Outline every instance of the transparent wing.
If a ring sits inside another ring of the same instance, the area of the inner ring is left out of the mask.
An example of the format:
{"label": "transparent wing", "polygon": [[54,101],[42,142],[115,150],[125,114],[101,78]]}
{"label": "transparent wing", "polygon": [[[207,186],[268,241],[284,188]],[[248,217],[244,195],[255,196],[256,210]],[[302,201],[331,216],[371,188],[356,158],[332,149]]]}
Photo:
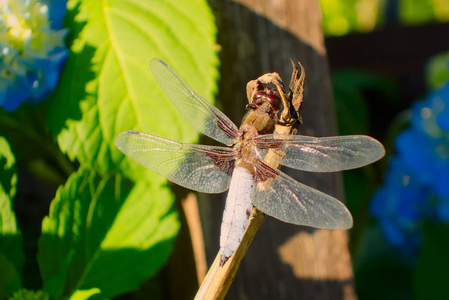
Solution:
{"label": "transparent wing", "polygon": [[115,140],[115,143],[118,149],[137,162],[147,168],[165,177],[169,180],[177,184],[190,189],[206,193],[219,193],[228,189],[234,165],[234,159],[232,149],[223,147],[216,147],[181,143],[165,139],[155,136],[135,131],[129,131],[121,133]]}
{"label": "transparent wing", "polygon": [[361,167],[374,162],[378,160],[384,156],[385,150],[382,144],[375,139],[364,135],[357,135],[326,137],[321,138],[297,135],[288,135],[271,134],[259,136],[256,140],[256,145],[263,158],[271,148],[272,150],[267,161],[284,165],[293,168],[306,171],[321,172],[332,172],[351,169]]}
{"label": "transparent wing", "polygon": [[252,201],[255,206],[263,212],[284,222],[324,229],[347,229],[351,228],[353,223],[351,214],[345,206],[340,201],[333,197],[296,181],[287,175],[278,170],[273,168],[258,160],[255,165],[256,171],[256,183],[253,189],[252,197]]}
{"label": "transparent wing", "polygon": [[236,125],[223,113],[199,95],[174,71],[164,62],[159,59],[152,59],[150,66],[154,76],[164,92],[185,118],[188,121],[199,131],[208,136],[226,145],[232,145],[237,135],[238,129]]}

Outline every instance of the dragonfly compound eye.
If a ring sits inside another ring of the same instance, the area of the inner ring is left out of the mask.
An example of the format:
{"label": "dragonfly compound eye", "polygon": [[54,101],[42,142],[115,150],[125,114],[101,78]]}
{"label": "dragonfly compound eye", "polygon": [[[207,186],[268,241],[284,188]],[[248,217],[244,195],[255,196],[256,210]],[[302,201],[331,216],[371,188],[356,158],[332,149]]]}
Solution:
{"label": "dragonfly compound eye", "polygon": [[280,109],[280,102],[281,104],[280,96],[273,90],[269,88],[267,88],[262,91],[260,91],[256,92],[253,96],[253,103],[258,106],[260,106],[267,102],[270,106],[272,110],[276,111]]}
{"label": "dragonfly compound eye", "polygon": [[266,92],[262,91],[257,91],[253,96],[253,100],[252,102],[258,106],[260,106],[265,100],[267,95]]}
{"label": "dragonfly compound eye", "polygon": [[272,109],[275,111],[276,111],[280,109],[280,103],[281,103],[280,99],[277,95],[271,94],[273,95],[267,95],[266,98],[270,104]]}

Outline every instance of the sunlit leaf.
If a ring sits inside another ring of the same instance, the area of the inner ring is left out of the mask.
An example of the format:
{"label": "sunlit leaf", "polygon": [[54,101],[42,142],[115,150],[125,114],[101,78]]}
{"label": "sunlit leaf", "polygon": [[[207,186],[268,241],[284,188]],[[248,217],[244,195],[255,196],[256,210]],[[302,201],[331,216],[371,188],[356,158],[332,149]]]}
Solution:
{"label": "sunlit leaf", "polygon": [[148,1],[128,0],[97,1],[93,0],[70,0],[68,4],[69,10],[67,26],[71,29],[72,48],[71,52],[57,89],[51,99],[51,108],[47,123],[56,137],[61,148],[73,160],[78,160],[82,166],[93,166],[98,173],[105,174],[119,165],[126,176],[134,179],[141,178],[144,169],[125,157],[116,148],[113,142],[118,133],[127,130],[138,130],[164,136],[173,139],[193,142],[199,135],[180,115],[162,92],[151,74],[149,67],[150,60],[155,57],[163,59],[184,78],[200,94],[207,99],[212,99],[216,86],[217,71],[216,67],[218,62],[215,44],[215,28],[211,12],[205,0],[183,1],[176,2],[153,0]]}
{"label": "sunlit leaf", "polygon": [[[171,249],[172,242],[179,228],[176,214],[172,208],[172,201],[163,201],[171,198],[169,188],[141,181],[135,185],[118,175],[100,176],[91,171],[81,170],[69,178],[65,186],[58,189],[56,197],[51,204],[49,216],[44,219],[42,229],[42,236],[39,242],[39,253],[38,258],[44,283],[44,290],[54,297],[68,297],[78,290],[88,290],[95,288],[101,289],[101,298],[108,298],[137,287],[144,280],[151,276],[164,264]],[[150,197],[161,201],[148,201]]]}
{"label": "sunlit leaf", "polygon": [[0,136],[0,187],[6,195],[7,194],[11,199],[15,195],[17,178],[15,166],[15,160],[14,156],[11,151],[8,142],[4,138]]}
{"label": "sunlit leaf", "polygon": [[73,294],[72,295],[69,300],[86,300],[90,298],[94,295],[97,294],[101,293],[101,291],[97,288],[91,288],[93,289],[85,290],[78,290]]}
{"label": "sunlit leaf", "polygon": [[20,277],[24,261],[24,257],[22,249],[22,239],[18,229],[15,215],[12,209],[12,198],[15,193],[16,187],[16,180],[15,159],[10,150],[8,142],[2,137],[0,137],[0,298],[5,297],[21,287],[21,281]]}

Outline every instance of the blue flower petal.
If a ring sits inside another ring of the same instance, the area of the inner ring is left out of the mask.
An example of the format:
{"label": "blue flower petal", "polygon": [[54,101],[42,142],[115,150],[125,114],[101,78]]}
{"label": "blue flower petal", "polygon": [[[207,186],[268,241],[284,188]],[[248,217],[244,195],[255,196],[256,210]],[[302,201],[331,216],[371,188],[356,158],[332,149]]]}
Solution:
{"label": "blue flower petal", "polygon": [[4,97],[4,101],[3,106],[6,111],[12,111],[16,110],[19,105],[27,99],[30,93],[29,85],[24,78],[20,78],[20,79],[16,81],[14,85],[8,86],[5,92]]}
{"label": "blue flower petal", "polygon": [[51,21],[51,28],[54,30],[58,30],[62,28],[63,23],[66,12],[66,7],[67,1],[65,0],[48,0],[50,1],[45,1],[49,7],[49,18]]}
{"label": "blue flower petal", "polygon": [[440,128],[444,131],[449,132],[449,106],[445,111],[438,115],[437,119],[437,123]]}
{"label": "blue flower petal", "polygon": [[370,205],[370,214],[378,220],[387,240],[401,252],[406,257],[413,258],[419,248],[422,234],[422,220],[425,215],[431,194],[430,190],[408,166],[401,157],[396,156],[391,159],[384,183],[380,189],[373,196]]}
{"label": "blue flower petal", "polygon": [[448,222],[449,220],[449,197],[441,197],[439,198],[438,211],[438,215],[439,221]]}
{"label": "blue flower petal", "polygon": [[[69,52],[64,46],[64,39],[67,33],[67,29],[61,29],[63,19],[66,12],[66,0],[44,0],[14,1],[10,0],[0,7],[0,20],[18,20],[14,22],[3,22],[0,37],[0,80],[1,84],[0,95],[0,105],[7,111],[14,111],[22,102],[35,103],[43,101],[56,86],[58,78]],[[36,29],[37,23],[40,27]],[[29,41],[40,41],[35,43]]]}
{"label": "blue flower petal", "polygon": [[449,133],[449,79],[440,91],[438,91],[438,96],[441,102],[440,107],[437,118],[437,123],[441,130],[447,133]]}
{"label": "blue flower petal", "polygon": [[429,169],[429,165],[431,165],[434,159],[434,154],[431,147],[427,146],[434,143],[429,137],[414,129],[408,129],[399,134],[396,139],[396,147],[398,154],[401,158],[401,159],[408,168],[414,171],[421,181],[426,182],[431,182],[433,179],[432,170]]}
{"label": "blue flower petal", "polygon": [[445,197],[449,197],[449,164],[445,163],[447,164],[438,164],[438,165],[434,167],[435,177],[434,183],[433,185],[436,191],[436,193],[439,197],[443,198]]}

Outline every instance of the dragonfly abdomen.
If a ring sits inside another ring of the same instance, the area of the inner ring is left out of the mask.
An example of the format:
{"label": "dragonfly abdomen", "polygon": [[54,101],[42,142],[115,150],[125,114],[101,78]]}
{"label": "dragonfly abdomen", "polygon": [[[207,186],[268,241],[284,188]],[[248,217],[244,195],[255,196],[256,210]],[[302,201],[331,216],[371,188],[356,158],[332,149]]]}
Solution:
{"label": "dragonfly abdomen", "polygon": [[254,177],[246,168],[240,167],[236,167],[233,172],[231,180],[230,187],[227,198],[221,227],[220,246],[221,256],[220,261],[220,265],[223,265],[236,250],[242,238],[244,232],[247,226],[252,207],[251,198],[254,182]]}

